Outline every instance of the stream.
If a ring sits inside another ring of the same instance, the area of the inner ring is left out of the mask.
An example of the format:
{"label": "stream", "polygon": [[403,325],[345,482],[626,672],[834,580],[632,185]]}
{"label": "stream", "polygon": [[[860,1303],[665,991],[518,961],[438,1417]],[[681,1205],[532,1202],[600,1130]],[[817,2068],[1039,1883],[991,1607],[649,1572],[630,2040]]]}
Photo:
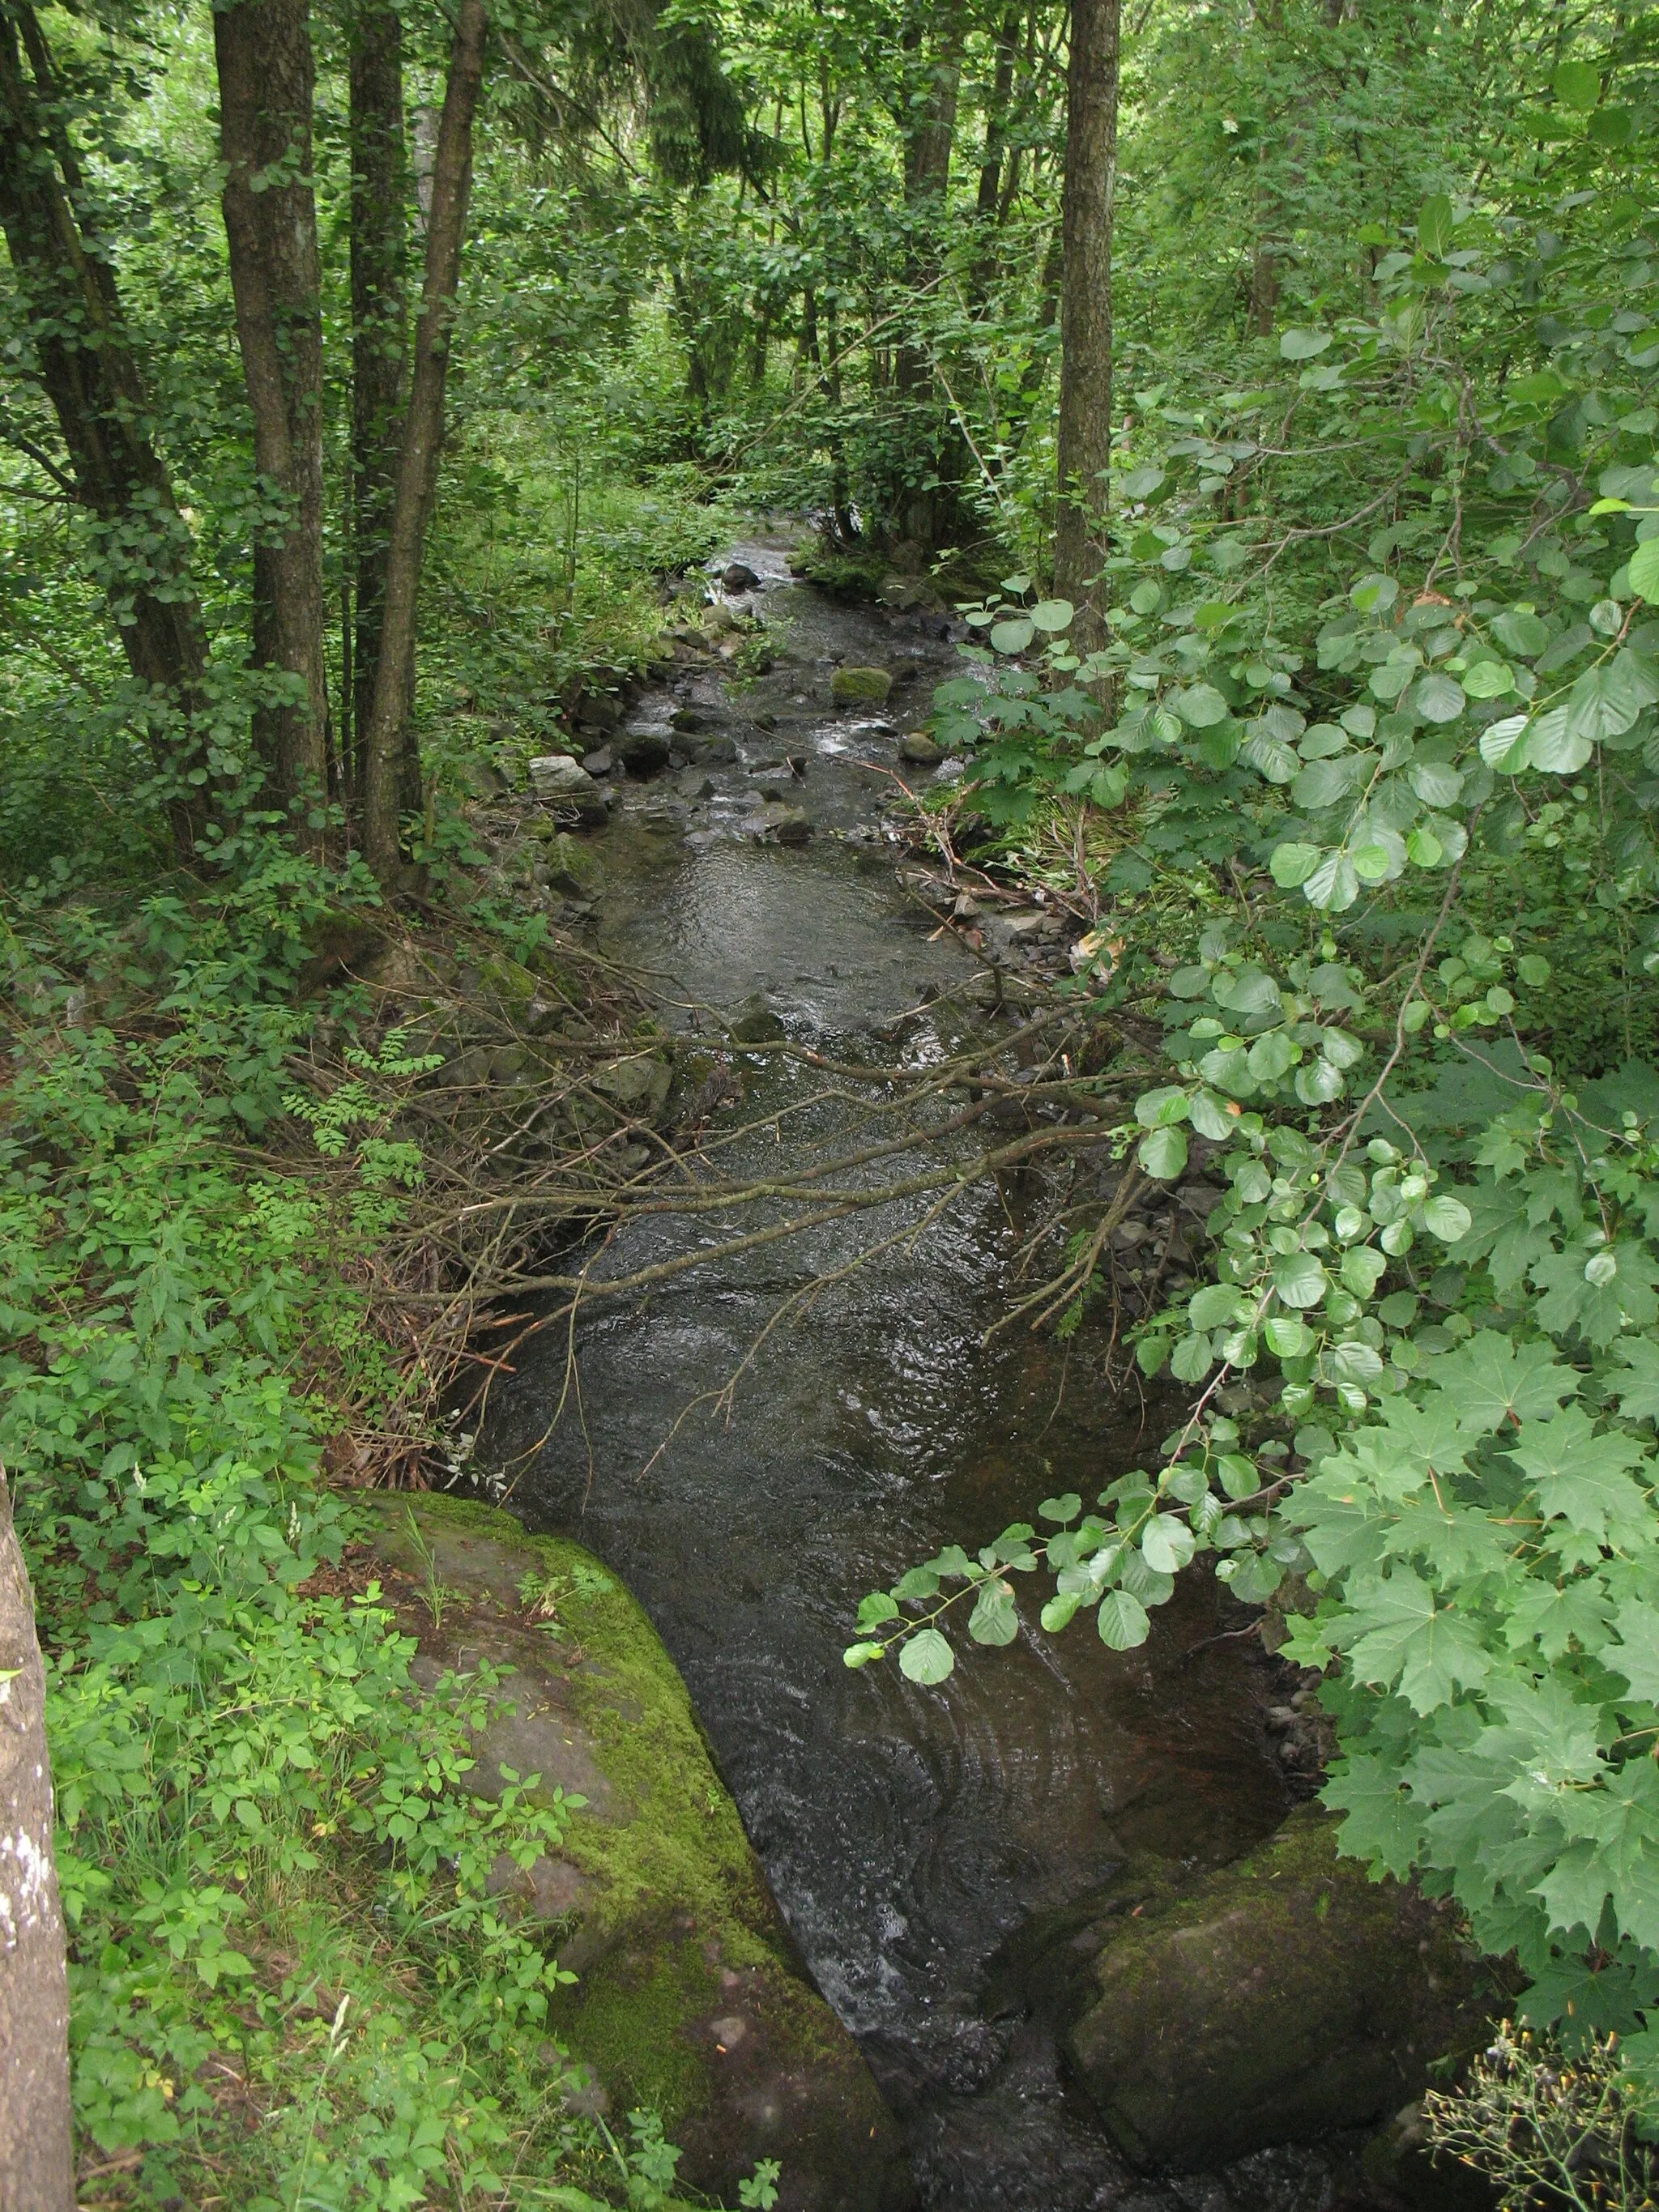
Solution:
{"label": "stream", "polygon": [[[1261,1725],[1269,1692],[1255,1647],[1218,1641],[1216,1595],[1197,1581],[1160,1613],[1142,1650],[1112,1654],[1088,1626],[1049,1638],[1026,1601],[1019,1640],[1001,1651],[959,1644],[957,1672],[937,1690],[909,1685],[891,1663],[853,1674],[841,1662],[859,1598],[950,1541],[976,1547],[1054,1491],[1095,1492],[1155,1451],[1165,1419],[1112,1400],[1085,1352],[1017,1328],[981,1342],[1004,1305],[1019,1207],[987,1184],[763,1333],[781,1299],[905,1223],[894,1207],[692,1273],[634,1302],[597,1306],[575,1331],[573,1389],[563,1330],[532,1339],[485,1445],[531,1524],[573,1534],[627,1577],[682,1670],[779,1902],[811,1975],[860,2042],[911,2144],[921,2203],[950,2212],[1314,2212],[1329,2186],[1313,2154],[1267,2154],[1224,2176],[1135,2177],[1063,2075],[1049,2031],[987,2004],[987,1964],[1028,1916],[1085,1893],[1138,1852],[1208,1867],[1244,1850],[1285,1817],[1287,1794]],[[956,659],[940,617],[843,606],[789,579],[781,540],[732,548],[763,580],[754,597],[778,653],[772,671],[730,696],[719,673],[686,674],[637,705],[628,726],[665,730],[689,708],[737,739],[738,760],[708,768],[713,793],[689,799],[680,775],[626,783],[603,854],[602,945],[659,976],[665,1020],[714,1035],[708,1012],[763,995],[791,1036],[848,1059],[894,1057],[874,1033],[908,1011],[903,1049],[914,1060],[951,1048],[974,956],[906,903],[875,808],[896,763],[896,738]],[[857,1124],[857,1099],[823,1102],[823,1079],[777,1056],[752,1061],[747,1097],[717,1109],[712,1127],[746,1127],[720,1167],[757,1176],[795,1169]],[[731,1222],[658,1216],[632,1223],[596,1261],[595,1274],[628,1271],[732,1233]],[[743,833],[757,770],[793,752],[807,763],[783,795],[812,817],[811,842],[784,850]],[[906,675],[887,710],[832,708],[829,679],[837,660]]]}

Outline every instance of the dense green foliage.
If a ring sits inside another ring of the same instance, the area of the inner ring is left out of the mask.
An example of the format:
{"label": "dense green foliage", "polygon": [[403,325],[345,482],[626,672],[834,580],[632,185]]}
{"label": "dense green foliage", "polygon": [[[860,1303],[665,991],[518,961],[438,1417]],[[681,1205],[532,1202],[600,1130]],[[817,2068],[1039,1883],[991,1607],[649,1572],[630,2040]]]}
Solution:
{"label": "dense green foliage", "polygon": [[[428,775],[410,850],[442,866],[465,834],[449,817],[469,764],[562,742],[579,698],[649,661],[675,581],[750,503],[819,523],[839,582],[931,570],[972,605],[963,672],[935,700],[934,730],[965,757],[982,852],[1017,872],[1062,817],[1095,854],[1085,1007],[1163,1038],[1164,1074],[1117,1136],[1126,1170],[1221,1190],[1208,1274],[1142,1321],[1147,1374],[1196,1400],[1154,1471],[1047,1502],[977,1557],[955,1547],[866,1601],[855,1664],[893,1651],[923,1683],[944,1680],[953,1607],[988,1644],[1018,1632],[1012,1570],[1052,1571],[1045,1625],[1090,1613],[1116,1649],[1196,1559],[1326,1674],[1345,1840],[1455,1896],[1482,1946],[1515,1954],[1529,2018],[1615,2030],[1643,2084],[1659,2081],[1659,115],[1652,17],[1164,1],[1124,24],[1109,644],[1068,650],[1073,609],[1051,595],[1064,11],[894,2],[502,16],[495,25],[449,393],[415,719]],[[173,10],[46,10],[82,228],[116,283],[177,503],[112,526],[77,495],[40,372],[50,331],[15,277],[0,283],[0,848],[17,1051],[4,1134],[6,1402],[1,1452],[42,1598],[71,1905],[81,2120],[110,2171],[164,2195],[204,2144],[245,2203],[409,2203],[522,2185],[569,2204],[615,2178],[634,2202],[670,2185],[672,2160],[642,2124],[632,2160],[572,2129],[538,2022],[555,1967],[481,1893],[496,1850],[532,1853],[557,1817],[465,1787],[482,1679],[414,1700],[406,1652],[374,1601],[328,1595],[346,1517],[318,1475],[343,1407],[385,1409],[399,1389],[356,1290],[397,1194],[422,1171],[380,1109],[410,1077],[395,1041],[367,1042],[348,1110],[293,1076],[319,1015],[296,991],[308,930],[373,896],[326,793],[328,857],[278,835],[250,720],[280,681],[251,665],[250,575],[283,507],[255,465],[217,200],[210,26]],[[313,21],[329,605],[362,550],[351,543],[347,58],[355,18]],[[131,676],[118,644],[135,580],[177,555],[199,598],[209,651],[185,751],[176,706]],[[429,119],[447,27],[410,11],[408,96]],[[189,877],[167,872],[185,757],[210,806]],[[254,1143],[309,1140],[351,1167],[345,1183],[278,1170]],[[237,2081],[272,2115],[253,2147],[235,2136]]]}

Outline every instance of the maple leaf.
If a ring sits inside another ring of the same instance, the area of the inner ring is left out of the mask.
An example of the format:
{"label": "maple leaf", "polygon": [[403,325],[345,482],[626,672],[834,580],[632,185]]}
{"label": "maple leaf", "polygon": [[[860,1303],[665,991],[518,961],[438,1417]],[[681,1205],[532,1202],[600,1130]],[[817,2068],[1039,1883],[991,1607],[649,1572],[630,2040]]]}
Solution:
{"label": "maple leaf", "polygon": [[1396,1566],[1388,1577],[1356,1577],[1349,1586],[1346,1635],[1353,1638],[1349,1656],[1356,1679],[1387,1688],[1395,1686],[1420,1715],[1450,1702],[1456,1687],[1477,1686],[1490,1671],[1490,1662],[1472,1628],[1450,1611],[1437,1608],[1435,1591],[1410,1569]]}
{"label": "maple leaf", "polygon": [[1564,1518],[1569,1525],[1601,1542],[1612,1529],[1637,1530],[1651,1516],[1650,1502],[1627,1472],[1646,1457],[1641,1443],[1618,1433],[1596,1434],[1592,1422],[1579,1407],[1572,1406],[1546,1420],[1523,1421],[1518,1439],[1509,1449],[1510,1455],[1528,1476],[1546,1518]]}
{"label": "maple leaf", "polygon": [[1552,1346],[1537,1341],[1518,1343],[1497,1331],[1483,1330],[1472,1336],[1455,1351],[1432,1362],[1428,1376],[1452,1402],[1460,1425],[1472,1433],[1495,1433],[1510,1414],[1521,1420],[1545,1416],[1580,1389],[1580,1376],[1557,1361]]}
{"label": "maple leaf", "polygon": [[1620,1378],[1611,1384],[1624,1419],[1659,1421],[1659,1342],[1650,1337],[1623,1340],[1614,1346],[1615,1355],[1631,1372],[1628,1379]]}
{"label": "maple leaf", "polygon": [[1620,1641],[1601,1654],[1607,1665],[1625,1677],[1636,1696],[1659,1705],[1659,1607],[1638,1599],[1621,1603],[1613,1618]]}

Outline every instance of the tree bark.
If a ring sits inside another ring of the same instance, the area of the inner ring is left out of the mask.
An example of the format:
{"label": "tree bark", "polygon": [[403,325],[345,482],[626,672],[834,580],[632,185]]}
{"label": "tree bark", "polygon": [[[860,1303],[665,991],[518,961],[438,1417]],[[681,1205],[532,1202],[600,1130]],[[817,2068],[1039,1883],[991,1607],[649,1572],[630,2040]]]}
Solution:
{"label": "tree bark", "polygon": [[283,511],[255,536],[252,629],[255,664],[292,675],[299,695],[290,702],[257,708],[254,737],[290,810],[325,792],[328,702],[324,644],[321,281],[311,166],[314,74],[307,0],[240,0],[213,16],[225,177],[222,201],[244,375],[253,420],[256,466],[280,497]]}
{"label": "tree bark", "polygon": [[[408,206],[410,175],[404,132],[400,18],[380,0],[368,0],[352,24],[349,74],[349,129],[352,165],[350,253],[353,396],[352,490],[356,607],[352,684],[355,745],[351,785],[359,800],[367,786],[363,748],[371,716],[379,662],[408,348]],[[419,756],[415,757],[413,795],[405,757],[400,803],[406,808],[419,805]]]}
{"label": "tree bark", "polygon": [[72,2212],[74,2203],[70,2127],[66,1946],[53,1857],[53,1802],[45,1724],[45,1680],[28,1578],[13,1527],[9,1492],[0,1472],[0,2203],[6,2212]]}
{"label": "tree bark", "polygon": [[367,740],[363,849],[381,883],[392,884],[398,868],[400,773],[412,708],[419,583],[443,433],[444,397],[471,185],[472,127],[482,82],[488,18],[484,0],[459,0],[434,162],[422,306],[416,335],[411,386],[398,464],[388,557],[380,651]]}
{"label": "tree bark", "polygon": [[21,3],[0,20],[0,219],[40,379],[65,442],[76,498],[93,517],[107,596],[131,674],[148,690],[147,735],[158,766],[179,774],[182,788],[169,807],[180,858],[191,853],[203,811],[200,781],[193,789],[181,780],[200,768],[201,747],[187,736],[191,719],[202,707],[207,642],[190,574],[193,543],[151,435],[149,402],[122,313],[112,268],[86,245],[76,205],[83,185],[63,118],[49,51],[32,9]]}
{"label": "tree bark", "polygon": [[1078,608],[1072,638],[1078,651],[1094,651],[1105,639],[1106,586],[1101,574],[1107,556],[1113,374],[1112,245],[1119,82],[1119,0],[1073,0],[1067,76],[1067,134],[1062,200],[1063,274],[1054,589]]}
{"label": "tree bark", "polygon": [[[925,63],[926,94],[908,111],[904,122],[905,196],[910,238],[906,282],[914,295],[926,292],[939,272],[939,234],[945,211],[960,86],[964,30],[960,6],[946,11],[932,55]],[[961,459],[959,437],[939,421],[933,404],[933,369],[927,346],[917,337],[900,344],[896,353],[894,387],[909,417],[905,441],[924,471],[921,481],[906,483],[896,503],[897,536],[930,550],[955,534],[958,510],[954,488]],[[905,45],[914,54],[924,52],[924,33],[919,19],[906,34]]]}

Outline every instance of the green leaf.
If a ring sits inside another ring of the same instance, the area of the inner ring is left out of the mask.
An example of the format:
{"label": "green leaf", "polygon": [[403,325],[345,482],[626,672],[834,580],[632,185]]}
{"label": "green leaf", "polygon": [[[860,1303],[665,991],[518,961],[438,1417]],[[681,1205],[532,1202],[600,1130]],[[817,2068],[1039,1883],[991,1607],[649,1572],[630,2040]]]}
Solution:
{"label": "green leaf", "polygon": [[1283,1358],[1304,1357],[1314,1348],[1316,1340],[1304,1323],[1291,1316],[1275,1316],[1266,1322],[1263,1334],[1268,1350],[1277,1357]]}
{"label": "green leaf", "polygon": [[1145,465],[1131,471],[1117,480],[1117,488],[1121,495],[1131,501],[1145,501],[1158,491],[1165,481],[1165,471],[1156,465]]}
{"label": "green leaf", "polygon": [[968,1632],[975,1642],[992,1646],[1004,1646],[1014,1641],[1018,1632],[1018,1619],[1012,1589],[997,1578],[988,1580],[981,1587],[969,1618]]}
{"label": "green leaf", "polygon": [[1553,77],[1555,97],[1561,106],[1574,112],[1588,113],[1595,107],[1601,97],[1601,82],[1600,74],[1590,64],[1577,60],[1566,60],[1559,64]]}
{"label": "green leaf", "polygon": [[1424,720],[1440,726],[1455,721],[1464,711],[1467,699],[1462,686],[1454,678],[1442,672],[1431,672],[1419,679],[1413,695],[1413,703]]}
{"label": "green leaf", "polygon": [[1135,1648],[1146,1642],[1150,1628],[1149,1615],[1141,1602],[1124,1589],[1117,1589],[1109,1591],[1101,1602],[1097,1620],[1100,1639],[1111,1649],[1120,1650]]}
{"label": "green leaf", "polygon": [[1030,618],[1021,617],[1000,621],[993,626],[989,633],[989,642],[997,652],[1006,654],[1019,653],[1030,645],[1036,634],[1035,626]]}
{"label": "green leaf", "polygon": [[1063,632],[1072,623],[1075,611],[1073,603],[1062,599],[1042,599],[1030,610],[1029,619],[1037,631],[1050,635]]}
{"label": "green leaf", "polygon": [[1468,1233],[1474,1219],[1469,1208],[1459,1200],[1448,1195],[1432,1197],[1425,1203],[1422,1213],[1423,1226],[1443,1243],[1455,1243]]}
{"label": "green leaf", "polygon": [[1196,1550],[1196,1538],[1187,1522],[1170,1515],[1157,1514],[1149,1518],[1141,1534],[1141,1551],[1147,1565],[1156,1573],[1175,1574],[1189,1563]]}
{"label": "green leaf", "polygon": [[1212,726],[1225,720],[1230,711],[1227,702],[1219,691],[1209,684],[1199,684],[1173,696],[1171,702],[1189,726],[1200,729]]}
{"label": "green leaf", "polygon": [[1625,1419],[1659,1422],[1659,1343],[1649,1336],[1638,1339],[1623,1338],[1614,1347],[1615,1355],[1629,1371],[1628,1377],[1614,1377],[1611,1385],[1618,1399],[1620,1413]]}
{"label": "green leaf", "polygon": [[1324,352],[1332,343],[1332,333],[1304,327],[1286,330],[1281,336],[1279,348],[1281,357],[1288,361],[1302,361],[1312,358]]}
{"label": "green leaf", "polygon": [[1524,743],[1530,720],[1530,716],[1523,713],[1504,717],[1489,726],[1480,735],[1479,748],[1482,760],[1493,769],[1515,775],[1527,764],[1527,750]]}
{"label": "green leaf", "polygon": [[1322,1265],[1310,1252],[1298,1252],[1278,1257],[1273,1263],[1272,1277],[1274,1291],[1284,1304],[1297,1309],[1307,1309],[1318,1303],[1324,1295],[1329,1279]]}
{"label": "green leaf", "polygon": [[1505,611],[1495,618],[1492,625],[1493,636],[1509,650],[1528,659],[1534,658],[1543,652],[1549,641],[1549,630],[1540,617],[1532,611],[1517,608]]}
{"label": "green leaf", "polygon": [[1370,1245],[1356,1245],[1344,1254],[1340,1270],[1342,1283],[1354,1296],[1364,1300],[1370,1300],[1387,1269],[1387,1257]]}
{"label": "green leaf", "polygon": [[1275,881],[1282,889],[1293,889],[1304,884],[1320,863],[1321,848],[1304,843],[1286,842],[1276,848],[1270,860],[1270,869]]}
{"label": "green leaf", "polygon": [[886,1621],[901,1618],[900,1607],[887,1592],[875,1592],[867,1595],[860,1602],[857,1616],[857,1624],[861,1630],[870,1630]]}
{"label": "green leaf", "polygon": [[1443,259],[1450,250],[1455,233],[1455,214],[1451,200],[1445,195],[1437,194],[1425,198],[1420,209],[1418,222],[1418,240],[1421,252],[1437,259]]}
{"label": "green leaf", "polygon": [[1646,1498],[1628,1472],[1644,1460],[1644,1449],[1637,1440],[1615,1433],[1598,1435],[1581,1408],[1574,1405],[1545,1420],[1523,1422],[1518,1443],[1509,1447],[1511,1455],[1529,1477],[1546,1516],[1564,1518],[1573,1528],[1602,1541],[1613,1529],[1644,1527],[1647,1514]]}
{"label": "green leaf", "polygon": [[1303,884],[1304,896],[1311,904],[1323,911],[1340,912],[1353,905],[1358,893],[1358,878],[1347,854],[1339,849],[1329,852]]}
{"label": "green leaf", "polygon": [[1630,588],[1634,594],[1650,603],[1659,601],[1659,538],[1650,538],[1638,544],[1632,556],[1628,570]]}
{"label": "green leaf", "polygon": [[1413,791],[1426,805],[1443,811],[1455,805],[1462,792],[1463,778],[1459,771],[1447,763],[1420,761],[1413,763],[1407,775]]}
{"label": "green leaf", "polygon": [[1138,1148],[1137,1158],[1144,1172],[1157,1180],[1171,1180],[1179,1176],[1186,1166],[1189,1151],[1185,1133],[1177,1127],[1164,1127],[1152,1129]]}
{"label": "green leaf", "polygon": [[1514,675],[1506,663],[1492,660],[1480,660],[1468,668],[1462,679],[1464,690],[1468,697],[1482,701],[1502,696],[1514,688]]}
{"label": "green leaf", "polygon": [[843,1653],[843,1663],[849,1668],[857,1669],[884,1656],[884,1646],[879,1643],[865,1641],[854,1644],[846,1648]]}
{"label": "green leaf", "polygon": [[1081,1497],[1076,1492],[1067,1492],[1060,1497],[1045,1499],[1037,1508],[1040,1518],[1064,1525],[1077,1518],[1082,1509]]}
{"label": "green leaf", "polygon": [[1238,1318],[1243,1295],[1237,1286],[1225,1284],[1210,1284],[1202,1287],[1193,1295],[1188,1308],[1190,1324],[1195,1330],[1206,1330],[1231,1325]]}
{"label": "green leaf", "polygon": [[1141,1095],[1136,1101],[1136,1118],[1143,1127],[1154,1129],[1172,1126],[1186,1120],[1188,1111],[1188,1101],[1184,1087],[1175,1085],[1163,1087]]}
{"label": "green leaf", "polygon": [[900,1654],[900,1669],[908,1679],[924,1686],[933,1686],[945,1680],[953,1670],[955,1662],[953,1650],[944,1636],[935,1629],[925,1628],[904,1644]]}
{"label": "green leaf", "polygon": [[1074,1591],[1055,1596],[1046,1602],[1041,1611],[1040,1618],[1042,1628],[1051,1633],[1064,1630],[1084,1601],[1083,1593]]}

